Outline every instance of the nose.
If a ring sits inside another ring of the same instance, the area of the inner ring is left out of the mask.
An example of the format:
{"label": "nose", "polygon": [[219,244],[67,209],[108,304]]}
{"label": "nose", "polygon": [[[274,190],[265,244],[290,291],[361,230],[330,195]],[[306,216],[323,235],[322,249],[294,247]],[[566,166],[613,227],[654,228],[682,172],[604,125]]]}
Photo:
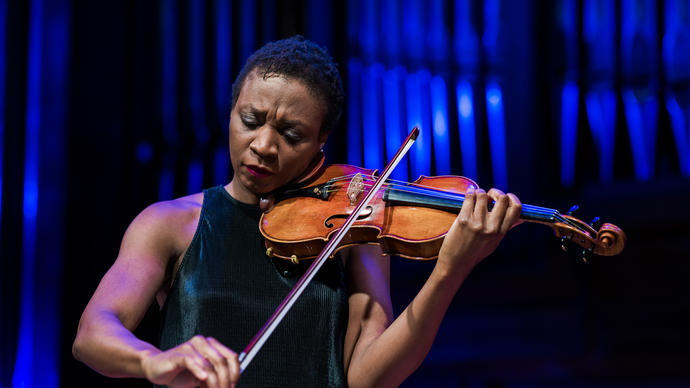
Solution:
{"label": "nose", "polygon": [[270,125],[266,124],[255,130],[255,136],[250,144],[250,150],[260,158],[264,162],[269,163],[275,161],[278,151],[278,134]]}

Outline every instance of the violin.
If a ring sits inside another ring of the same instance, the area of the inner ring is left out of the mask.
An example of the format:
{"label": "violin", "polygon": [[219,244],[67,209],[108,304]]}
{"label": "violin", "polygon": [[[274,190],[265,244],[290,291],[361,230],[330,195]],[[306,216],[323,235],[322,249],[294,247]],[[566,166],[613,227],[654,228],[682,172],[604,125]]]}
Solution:
{"label": "violin", "polygon": [[[442,242],[463,204],[465,192],[471,188],[478,189],[477,184],[469,178],[458,176],[422,176],[413,182],[388,181],[373,197],[370,203],[357,216],[348,234],[344,237],[337,250],[357,244],[379,244],[384,255],[397,255],[405,258],[425,260],[437,258]],[[276,194],[274,207],[263,214],[260,221],[260,230],[266,241],[267,255],[289,260],[296,264],[299,260],[314,258],[320,253],[331,237],[352,213],[360,199],[372,186],[377,179],[378,171],[348,165],[336,164],[318,170],[298,187],[293,187]],[[592,226],[570,215],[548,208],[524,204],[520,218],[526,221],[550,226],[563,243],[572,242],[582,247],[584,252],[604,256],[616,255],[622,251],[627,238],[621,228],[606,222],[597,230]],[[302,220],[298,228],[294,223],[295,219]]]}
{"label": "violin", "polygon": [[[465,198],[464,193],[470,188],[477,188],[477,184],[469,178],[448,176],[434,177],[422,177],[411,183],[387,180],[391,173],[419,135],[419,128],[414,128],[380,176],[377,171],[346,165],[334,165],[323,168],[323,155],[311,165],[308,173],[270,199],[261,199],[264,212],[260,220],[260,230],[265,239],[268,256],[291,260],[295,265],[300,259],[316,257],[272,315],[238,357],[243,372],[327,259],[344,247],[360,244],[379,244],[384,254],[392,254],[415,259],[432,259],[437,257],[443,240],[457,216]],[[571,241],[583,247],[585,252],[608,256],[617,254],[625,247],[626,236],[621,229],[611,224],[604,224],[598,230],[569,215],[562,215],[556,210],[523,204],[521,219],[551,226],[564,242]],[[294,223],[295,218],[301,221],[298,228]]]}

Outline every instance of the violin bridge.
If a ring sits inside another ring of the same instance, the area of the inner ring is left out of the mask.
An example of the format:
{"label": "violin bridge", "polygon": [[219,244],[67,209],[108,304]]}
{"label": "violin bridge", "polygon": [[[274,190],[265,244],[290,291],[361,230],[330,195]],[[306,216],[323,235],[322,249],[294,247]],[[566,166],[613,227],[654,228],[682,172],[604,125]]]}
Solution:
{"label": "violin bridge", "polygon": [[347,195],[349,199],[351,207],[352,206],[356,205],[359,195],[364,191],[364,187],[363,178],[361,173],[357,173],[351,180],[348,187],[347,191]]}

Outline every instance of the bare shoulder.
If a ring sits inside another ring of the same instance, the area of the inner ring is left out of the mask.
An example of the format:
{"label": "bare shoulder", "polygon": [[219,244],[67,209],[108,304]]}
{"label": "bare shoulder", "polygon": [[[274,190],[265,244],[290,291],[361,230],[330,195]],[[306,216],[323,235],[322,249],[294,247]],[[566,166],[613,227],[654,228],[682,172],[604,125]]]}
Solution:
{"label": "bare shoulder", "polygon": [[176,224],[182,222],[191,217],[198,216],[201,210],[203,198],[203,193],[197,193],[188,196],[166,201],[157,202],[149,206],[138,215],[135,221],[155,223],[172,223]]}
{"label": "bare shoulder", "polygon": [[85,311],[82,320],[88,321],[101,312],[108,312],[116,315],[125,327],[131,330],[135,328],[156,296],[166,289],[167,281],[170,277],[172,267],[188,244],[187,239],[191,241],[201,210],[203,194],[200,193],[174,200],[155,203],[147,207],[131,222],[124,235],[117,258],[111,267],[104,276]]}
{"label": "bare shoulder", "polygon": [[130,247],[140,251],[158,252],[158,258],[168,260],[179,256],[189,243],[197,226],[201,211],[203,199],[203,192],[171,200],[154,203],[143,210],[132,222],[128,228],[123,239],[120,255],[127,255]]}

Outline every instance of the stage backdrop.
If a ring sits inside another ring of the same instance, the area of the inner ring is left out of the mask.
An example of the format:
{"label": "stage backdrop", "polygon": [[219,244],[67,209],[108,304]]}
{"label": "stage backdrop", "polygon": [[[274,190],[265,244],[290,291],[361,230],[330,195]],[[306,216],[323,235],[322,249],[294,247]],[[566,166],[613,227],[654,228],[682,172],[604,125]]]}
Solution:
{"label": "stage backdrop", "polygon": [[[116,257],[121,237],[129,222],[147,205],[230,181],[227,128],[232,82],[249,54],[267,42],[299,33],[327,47],[339,65],[347,94],[346,113],[326,148],[328,161],[381,169],[413,126],[421,128],[420,138],[393,176],[399,180],[413,180],[422,175],[466,175],[486,187],[516,192],[524,202],[567,211],[576,203],[581,207],[575,214],[588,222],[597,216],[625,229],[629,245],[619,257],[583,259],[579,249],[564,254],[549,228],[526,224],[512,231],[495,254],[477,268],[456,297],[425,363],[403,386],[502,387],[598,387],[687,386],[690,382],[690,317],[690,206],[690,3],[685,0],[558,0],[549,2],[496,0],[208,1],[178,0],[103,2],[68,0],[0,1],[0,387],[151,386],[143,381],[106,379],[71,358],[71,345],[80,315],[100,279]],[[397,314],[412,299],[434,264],[392,258],[392,293]],[[159,312],[154,304],[135,334],[155,343]]]}

